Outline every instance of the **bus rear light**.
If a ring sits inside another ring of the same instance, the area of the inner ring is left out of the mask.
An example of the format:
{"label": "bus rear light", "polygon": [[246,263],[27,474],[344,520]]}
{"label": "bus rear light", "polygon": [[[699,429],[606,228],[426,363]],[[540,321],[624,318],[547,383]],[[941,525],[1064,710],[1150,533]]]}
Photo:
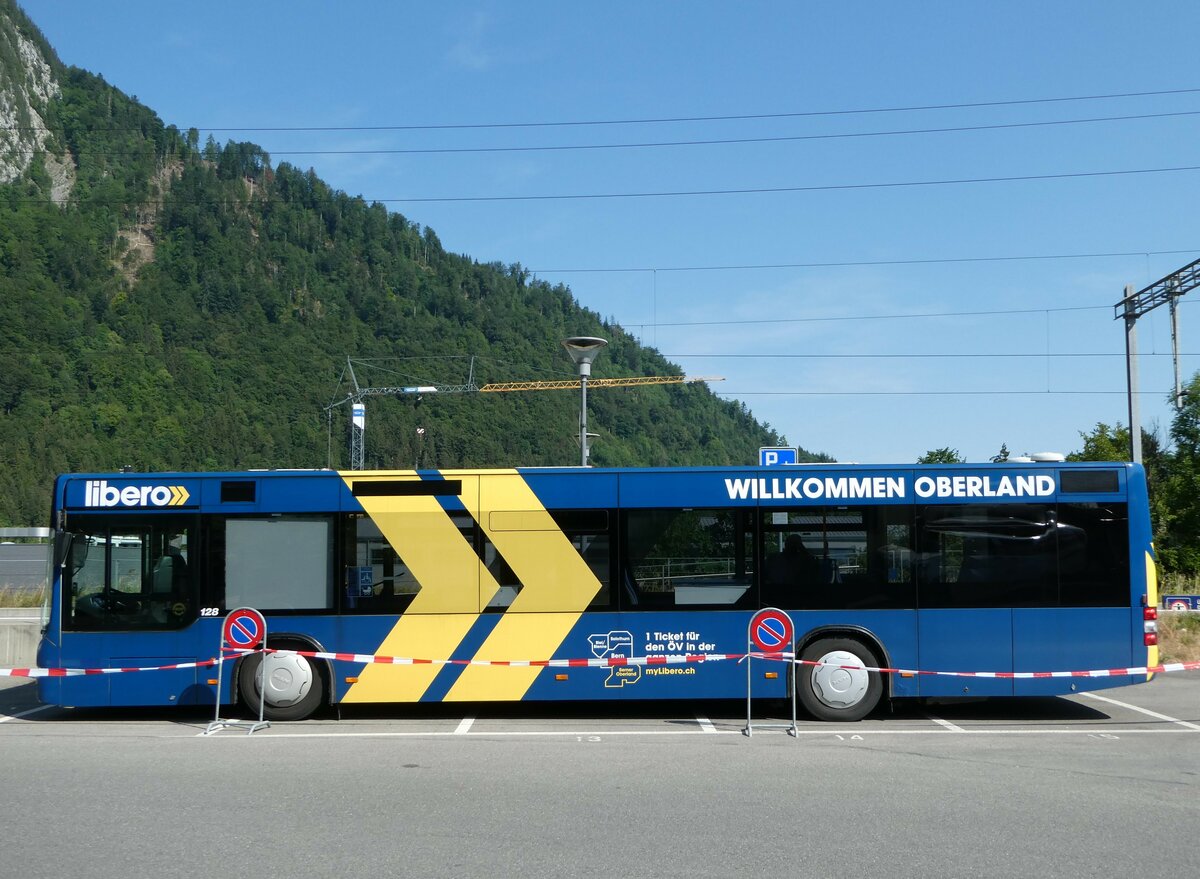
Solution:
{"label": "bus rear light", "polygon": [[1154,646],[1158,643],[1157,620],[1157,607],[1146,607],[1143,614],[1144,620],[1144,646]]}
{"label": "bus rear light", "polygon": [[1157,633],[1146,633],[1144,636],[1144,646],[1156,646],[1158,643],[1158,637]]}
{"label": "bus rear light", "polygon": [[1144,620],[1157,620],[1158,616],[1158,607],[1144,607]]}

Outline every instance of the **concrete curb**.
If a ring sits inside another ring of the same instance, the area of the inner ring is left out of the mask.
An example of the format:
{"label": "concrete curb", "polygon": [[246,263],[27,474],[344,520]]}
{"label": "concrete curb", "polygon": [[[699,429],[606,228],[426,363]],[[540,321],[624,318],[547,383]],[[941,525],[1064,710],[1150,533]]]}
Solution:
{"label": "concrete curb", "polygon": [[36,663],[36,651],[41,631],[41,611],[37,608],[0,608],[0,667],[9,668],[33,667]]}

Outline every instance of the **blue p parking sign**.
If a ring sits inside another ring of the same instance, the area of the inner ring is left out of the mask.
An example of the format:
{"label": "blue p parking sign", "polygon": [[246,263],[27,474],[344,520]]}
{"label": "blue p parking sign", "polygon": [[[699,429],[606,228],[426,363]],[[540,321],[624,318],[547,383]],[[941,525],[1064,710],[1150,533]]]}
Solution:
{"label": "blue p parking sign", "polygon": [[765,447],[760,449],[760,457],[759,464],[763,466],[789,465],[793,465],[797,463],[797,449],[788,447]]}

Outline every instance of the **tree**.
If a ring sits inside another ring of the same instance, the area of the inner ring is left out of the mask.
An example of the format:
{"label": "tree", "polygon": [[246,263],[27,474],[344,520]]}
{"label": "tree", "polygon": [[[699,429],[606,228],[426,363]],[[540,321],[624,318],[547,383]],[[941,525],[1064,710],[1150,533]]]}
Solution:
{"label": "tree", "polygon": [[[1163,567],[1175,573],[1194,575],[1200,573],[1200,372],[1185,387],[1181,405],[1173,419],[1170,434],[1174,449],[1160,468],[1161,473],[1152,482],[1152,511],[1156,524],[1156,550]],[[1145,448],[1142,455],[1147,464],[1148,480],[1153,474]]]}
{"label": "tree", "polygon": [[[1083,450],[1067,454],[1068,461],[1128,461],[1130,448],[1129,429],[1119,422],[1112,426],[1099,421],[1090,432],[1079,432],[1084,444]],[[1143,449],[1148,435],[1143,431]]]}
{"label": "tree", "polygon": [[1010,453],[1005,442],[1002,445],[997,455],[993,456],[990,460],[994,463],[1003,463],[1008,461]]}
{"label": "tree", "polygon": [[947,447],[940,448],[928,451],[916,461],[920,464],[946,464],[965,463],[965,459],[960,454],[958,450]]}
{"label": "tree", "polygon": [[[1167,570],[1182,571],[1192,563],[1186,563],[1180,547],[1189,542],[1178,525],[1181,513],[1185,515],[1192,504],[1184,499],[1174,500],[1176,493],[1182,490],[1174,474],[1178,466],[1178,455],[1172,455],[1165,449],[1156,431],[1142,430],[1143,464],[1146,474],[1155,547],[1160,561]],[[1119,422],[1112,426],[1100,421],[1089,433],[1080,432],[1084,445],[1083,449],[1066,455],[1068,461],[1128,461],[1130,452],[1129,429]],[[1194,563],[1200,567],[1200,554]],[[1176,433],[1173,425],[1172,436]]]}

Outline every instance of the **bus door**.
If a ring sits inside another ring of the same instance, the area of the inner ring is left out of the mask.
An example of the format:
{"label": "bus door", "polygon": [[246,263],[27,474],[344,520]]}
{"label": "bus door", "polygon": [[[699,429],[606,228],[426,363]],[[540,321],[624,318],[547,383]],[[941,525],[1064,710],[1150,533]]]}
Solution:
{"label": "bus door", "polygon": [[[1058,545],[1058,587],[1056,606],[1014,608],[1014,667],[1017,672],[1079,671],[1147,665],[1141,598],[1148,589],[1148,560],[1144,548],[1139,556],[1132,554],[1127,507],[1125,503],[1101,499],[1074,503],[1060,502],[1056,510],[1055,529]],[[1112,678],[1040,678],[1015,681],[1016,694],[1053,694],[1112,686]],[[1144,547],[1150,542],[1148,533],[1133,545]],[[1131,679],[1117,679],[1121,684]]]}
{"label": "bus door", "polygon": [[[1053,527],[1046,524],[1046,509],[1032,505],[947,505],[928,505],[917,510],[915,559],[918,596],[918,658],[921,671],[958,672],[1012,672],[1014,668],[1013,633],[1013,604],[1027,603],[1042,586],[1041,580],[1053,580],[1054,555],[1043,557],[1044,543],[1054,541]],[[1012,678],[924,675],[918,679],[921,696],[978,696],[1013,695]]]}
{"label": "bus door", "polygon": [[[201,652],[193,625],[198,615],[194,518],[190,516],[78,516],[72,517],[73,549],[70,561],[62,573],[62,649],[58,660],[66,667],[158,667],[192,660]],[[77,705],[134,704],[188,704],[209,701],[207,688],[197,685],[197,669],[160,671],[65,678],[63,701]]]}

